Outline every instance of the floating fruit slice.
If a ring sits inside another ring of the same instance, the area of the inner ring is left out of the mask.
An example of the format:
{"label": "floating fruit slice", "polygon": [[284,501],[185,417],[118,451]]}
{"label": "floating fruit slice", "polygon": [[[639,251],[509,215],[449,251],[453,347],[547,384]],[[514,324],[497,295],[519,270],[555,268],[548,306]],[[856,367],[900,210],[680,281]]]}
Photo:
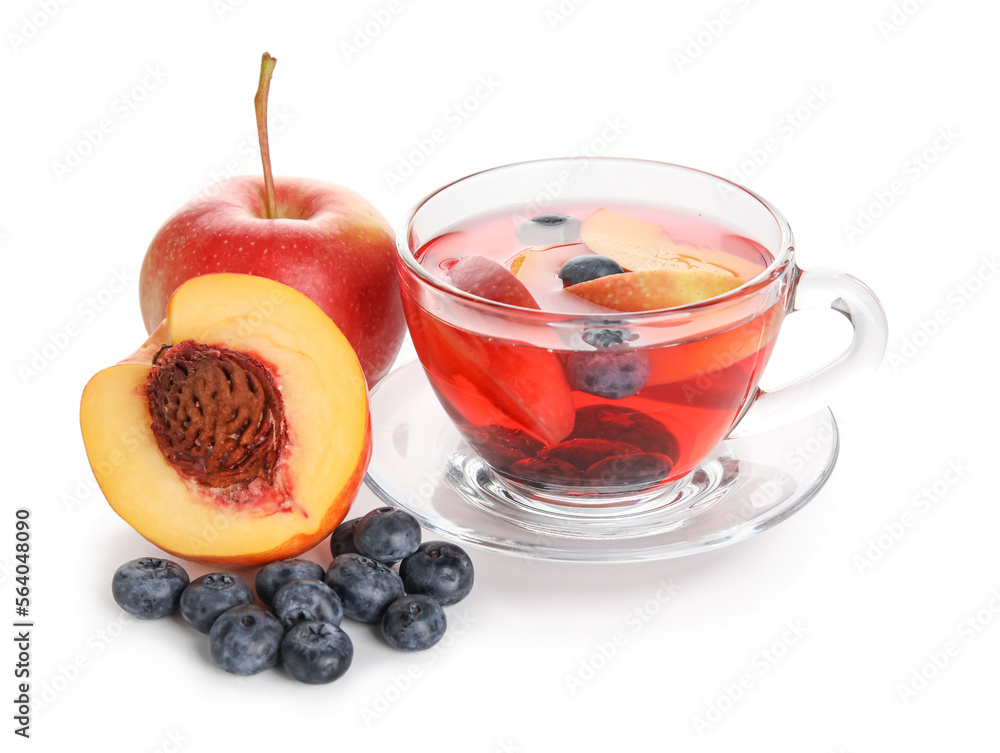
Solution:
{"label": "floating fruit slice", "polygon": [[529,258],[529,254],[537,253],[529,249],[519,253],[514,258],[511,263],[510,270],[513,275],[518,276],[523,265]]}
{"label": "floating fruit slice", "polygon": [[612,309],[625,312],[645,311],[677,307],[709,299],[733,290],[744,283],[743,279],[717,272],[698,269],[682,269],[662,268],[607,276],[569,286],[565,290],[593,303]]}
{"label": "floating fruit slice", "polygon": [[[424,311],[418,314],[408,311],[407,316],[414,345],[433,385],[453,420],[476,425],[488,423],[508,424],[513,422],[547,444],[561,441],[572,429],[575,417],[571,391],[559,358],[544,348],[508,343],[457,328],[433,318]],[[409,308],[409,302],[404,300],[404,308]]]}
{"label": "floating fruit slice", "polygon": [[165,321],[132,357],[93,376],[83,392],[80,415],[83,437],[91,467],[110,506],[143,536],[167,552],[198,562],[249,565],[294,557],[320,542],[343,520],[363,478],[372,451],[366,385],[357,357],[343,334],[315,304],[294,289],[262,277],[216,273],[189,279],[171,295]]}
{"label": "floating fruit slice", "polygon": [[469,255],[462,258],[449,269],[447,274],[452,284],[461,290],[486,299],[524,308],[539,309],[538,305],[525,285],[510,271],[502,265],[487,257],[476,255]]}
{"label": "floating fruit slice", "polygon": [[602,207],[587,217],[581,228],[582,241],[595,253],[606,256],[616,261],[626,270],[637,272],[665,269],[682,269],[701,270],[744,279],[751,279],[763,271],[762,265],[719,250],[676,241],[667,234],[661,226],[631,217]]}
{"label": "floating fruit slice", "polygon": [[566,244],[539,246],[525,249],[514,256],[509,265],[511,273],[522,281],[526,280],[536,286],[541,279],[553,282],[560,264],[567,258],[586,251],[582,243],[575,244]]}
{"label": "floating fruit slice", "polygon": [[655,359],[652,374],[648,382],[649,386],[686,380],[701,375],[713,375],[762,350],[761,358],[770,352],[763,349],[769,346],[777,334],[785,312],[784,302],[778,302],[765,312],[748,322],[727,331],[697,340],[669,347]]}
{"label": "floating fruit slice", "polygon": [[[411,311],[407,312],[414,344],[439,394],[459,412],[462,402],[487,403],[546,443],[558,442],[572,430],[575,417],[570,388],[559,358],[544,348],[508,343],[446,324],[423,312]],[[461,290],[492,300],[537,309],[537,305],[522,283],[503,266],[485,257],[467,255],[450,269],[451,282]],[[470,393],[467,399],[448,400],[456,391]],[[471,423],[480,423],[471,416],[464,416]]]}
{"label": "floating fruit slice", "polygon": [[664,404],[671,404],[683,407],[695,407],[699,410],[713,410],[731,413],[738,412],[753,389],[752,373],[755,365],[752,358],[745,361],[733,364],[728,367],[704,373],[696,377],[673,381],[667,381],[651,385],[642,393],[645,398]]}

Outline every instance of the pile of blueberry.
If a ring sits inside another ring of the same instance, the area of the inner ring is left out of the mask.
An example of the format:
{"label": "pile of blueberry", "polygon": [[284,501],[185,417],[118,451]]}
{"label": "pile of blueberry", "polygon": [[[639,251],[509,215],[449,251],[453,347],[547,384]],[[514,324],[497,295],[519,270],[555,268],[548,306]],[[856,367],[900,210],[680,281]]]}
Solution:
{"label": "pile of blueberry", "polygon": [[115,573],[111,589],[116,602],[129,613],[141,619],[161,618],[179,610],[188,625],[209,636],[211,657],[218,667],[238,675],[252,675],[279,664],[295,679],[312,684],[328,683],[345,674],[353,658],[353,643],[341,627],[343,618],[378,625],[387,644],[403,651],[425,650],[438,642],[447,630],[444,607],[458,602],[471,592],[474,576],[472,563],[466,552],[456,545],[438,541],[421,543],[421,530],[417,520],[404,511],[385,507],[343,523],[330,538],[333,561],[327,570],[309,560],[293,559],[274,562],[262,567],[255,578],[256,596],[264,606],[255,605],[254,592],[244,579],[230,572],[211,573],[191,581],[182,566],[168,560],[146,557],[123,564]]}

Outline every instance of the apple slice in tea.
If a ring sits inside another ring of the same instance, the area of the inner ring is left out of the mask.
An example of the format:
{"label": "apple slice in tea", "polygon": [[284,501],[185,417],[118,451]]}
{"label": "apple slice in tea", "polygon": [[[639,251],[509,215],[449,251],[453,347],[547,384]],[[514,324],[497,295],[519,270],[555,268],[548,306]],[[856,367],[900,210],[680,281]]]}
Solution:
{"label": "apple slice in tea", "polygon": [[[505,342],[439,322],[428,317],[415,338],[433,352],[428,359],[442,376],[453,382],[461,381],[530,433],[548,443],[560,441],[573,429],[575,415],[570,388],[558,357],[545,349]],[[449,280],[458,289],[496,302],[537,310],[538,305],[524,284],[501,264],[483,256],[467,255],[449,269]]]}
{"label": "apple slice in tea", "polygon": [[762,270],[761,265],[723,251],[704,246],[699,246],[675,240],[659,225],[641,220],[606,208],[602,208],[595,211],[584,220],[581,231],[582,240],[591,251],[617,261],[626,271],[641,272],[666,269],[685,270],[700,270],[742,279],[747,280],[757,276]]}
{"label": "apple slice in tea", "polygon": [[623,312],[648,311],[682,306],[716,297],[737,288],[745,282],[742,278],[713,271],[690,269],[663,268],[612,275],[568,286],[565,290],[592,303]]}

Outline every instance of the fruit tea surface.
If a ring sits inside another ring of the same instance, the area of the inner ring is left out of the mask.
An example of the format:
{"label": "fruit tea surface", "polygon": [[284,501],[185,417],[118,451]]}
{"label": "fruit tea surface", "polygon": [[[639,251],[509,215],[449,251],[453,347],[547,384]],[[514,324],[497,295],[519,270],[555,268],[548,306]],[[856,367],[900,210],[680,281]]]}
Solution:
{"label": "fruit tea surface", "polygon": [[683,477],[727,434],[751,396],[785,310],[782,300],[735,326],[687,341],[665,343],[645,324],[615,325],[622,312],[668,308],[710,298],[736,288],[763,272],[773,258],[764,248],[713,220],[693,213],[651,207],[598,204],[563,206],[534,219],[511,210],[478,216],[430,241],[415,253],[418,263],[448,285],[500,302],[543,311],[594,316],[573,338],[562,332],[556,342],[511,326],[508,338],[493,331],[488,336],[459,321],[445,322],[404,294],[404,306],[416,350],[442,405],[472,447],[502,476],[533,487],[586,496],[589,492],[614,493],[654,487]]}
{"label": "fruit tea surface", "polygon": [[[774,258],[762,246],[736,233],[719,222],[697,214],[658,207],[603,203],[590,205],[568,205],[532,218],[517,210],[501,210],[473,218],[428,242],[415,253],[418,263],[441,280],[451,284],[449,273],[456,261],[467,255],[485,256],[507,267],[528,289],[540,309],[551,312],[580,313],[630,310],[596,304],[567,290],[571,281],[559,276],[560,269],[568,260],[581,256],[612,256],[628,272],[648,272],[660,269],[693,269],[718,273],[745,282],[763,271]],[[619,278],[623,291],[627,290],[628,278]]]}

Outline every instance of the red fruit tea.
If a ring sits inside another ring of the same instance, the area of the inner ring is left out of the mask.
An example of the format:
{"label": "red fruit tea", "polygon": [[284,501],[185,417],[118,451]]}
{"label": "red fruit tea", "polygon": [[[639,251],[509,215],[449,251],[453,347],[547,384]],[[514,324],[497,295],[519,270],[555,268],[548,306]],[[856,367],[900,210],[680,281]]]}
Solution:
{"label": "red fruit tea", "polygon": [[[557,207],[537,222],[513,209],[477,217],[428,242],[414,256],[427,272],[450,286],[449,269],[465,256],[483,256],[504,267],[493,279],[469,283],[464,273],[460,284],[466,291],[509,298],[504,307],[479,303],[465,295],[462,310],[435,310],[418,301],[414,287],[403,285],[404,308],[415,348],[441,403],[468,442],[493,469],[509,480],[577,497],[652,488],[684,477],[725,437],[751,399],[788,302],[729,292],[715,298],[720,282],[726,290],[749,291],[773,259],[763,247],[700,215],[647,206],[576,205]],[[570,258],[600,253],[625,260],[622,273],[605,278],[602,306],[573,293],[559,274]],[[658,310],[657,301],[684,301],[674,316],[627,312],[613,306],[620,300]],[[509,291],[523,284],[541,311],[526,308],[520,292],[482,293],[478,291]],[[485,263],[462,267],[497,268]]]}

